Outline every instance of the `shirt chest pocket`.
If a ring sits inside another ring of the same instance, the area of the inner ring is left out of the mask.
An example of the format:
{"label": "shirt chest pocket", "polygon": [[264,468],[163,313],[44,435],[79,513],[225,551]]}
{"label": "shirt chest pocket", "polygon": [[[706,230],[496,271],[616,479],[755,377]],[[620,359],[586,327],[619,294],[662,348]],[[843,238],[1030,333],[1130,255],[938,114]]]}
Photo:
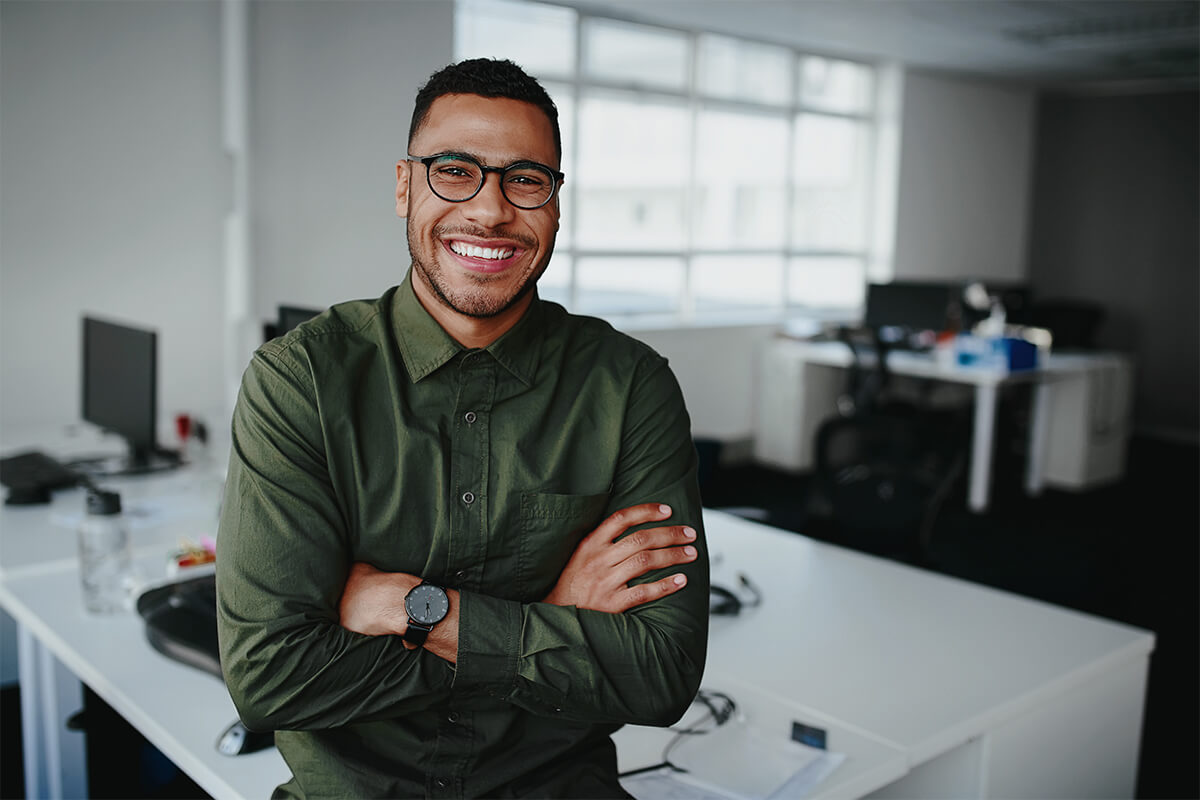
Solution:
{"label": "shirt chest pocket", "polygon": [[521,596],[530,601],[540,600],[551,590],[581,539],[596,528],[602,520],[610,497],[609,493],[581,495],[529,492],[521,495],[520,519],[521,539],[518,550],[518,583]]}

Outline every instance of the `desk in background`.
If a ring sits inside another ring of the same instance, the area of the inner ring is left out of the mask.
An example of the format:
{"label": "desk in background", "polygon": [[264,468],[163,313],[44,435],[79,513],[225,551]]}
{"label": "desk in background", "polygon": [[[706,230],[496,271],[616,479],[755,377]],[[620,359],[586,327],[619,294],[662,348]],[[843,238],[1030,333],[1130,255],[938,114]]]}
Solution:
{"label": "desk in background", "polygon": [[[715,583],[733,587],[740,571],[761,587],[763,604],[736,617],[714,617],[704,685],[732,696],[761,733],[784,735],[791,720],[827,729],[829,747],[848,756],[813,797],[906,796],[1002,797],[1133,796],[1151,633],[864,555],[709,510],[705,512]],[[81,734],[65,731],[63,723],[78,707],[79,681],[85,682],[201,787],[219,800],[266,797],[289,773],[277,750],[227,758],[215,751],[216,737],[237,716],[224,686],[208,674],[171,661],[151,647],[134,612],[99,619],[83,612],[72,531],[55,525],[53,508],[0,510],[4,560],[0,578],[0,605],[18,621],[28,789],[32,797],[78,796],[83,764]],[[142,529],[137,560],[148,576],[161,565],[164,551],[211,515],[216,496],[209,480],[190,480],[188,471],[138,479],[147,504],[159,489],[177,513]],[[617,734],[618,757],[624,770],[659,761],[668,731],[628,727]],[[55,500],[68,509],[82,495]],[[55,547],[34,546],[50,535]]]}
{"label": "desk in background", "polygon": [[[887,363],[892,374],[972,386],[974,393],[973,427],[969,473],[968,504],[972,511],[986,512],[990,506],[995,424],[999,391],[1004,385],[1032,383],[1031,416],[1024,485],[1029,494],[1038,495],[1047,484],[1076,489],[1119,479],[1123,473],[1129,429],[1132,366],[1127,357],[1113,353],[1051,355],[1043,366],[1030,370],[1007,372],[942,363],[931,354],[891,351]],[[815,436],[821,422],[837,413],[836,400],[845,387],[845,370],[853,364],[852,352],[841,342],[815,342],[778,338],[766,343],[760,364],[755,456],[761,463],[802,472],[812,468]]]}

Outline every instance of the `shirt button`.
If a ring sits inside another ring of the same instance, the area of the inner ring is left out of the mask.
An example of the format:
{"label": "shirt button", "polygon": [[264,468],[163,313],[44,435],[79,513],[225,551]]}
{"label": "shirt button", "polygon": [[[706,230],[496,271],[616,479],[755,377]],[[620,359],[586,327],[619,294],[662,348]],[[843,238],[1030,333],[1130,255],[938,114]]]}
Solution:
{"label": "shirt button", "polygon": [[469,411],[464,414],[464,418],[467,424],[470,425],[474,423],[477,419],[476,413],[472,411]]}
{"label": "shirt button", "polygon": [[462,501],[468,505],[472,504],[476,500],[475,496],[472,492],[468,491],[462,495]]}
{"label": "shirt button", "polygon": [[467,574],[465,570],[460,570],[455,573],[455,579],[460,583],[465,580]]}
{"label": "shirt button", "polygon": [[443,790],[447,787],[448,783],[446,779],[435,779],[435,783],[438,788]]}
{"label": "shirt button", "polygon": [[453,711],[448,714],[447,719],[451,724],[457,723],[459,719],[459,713]]}

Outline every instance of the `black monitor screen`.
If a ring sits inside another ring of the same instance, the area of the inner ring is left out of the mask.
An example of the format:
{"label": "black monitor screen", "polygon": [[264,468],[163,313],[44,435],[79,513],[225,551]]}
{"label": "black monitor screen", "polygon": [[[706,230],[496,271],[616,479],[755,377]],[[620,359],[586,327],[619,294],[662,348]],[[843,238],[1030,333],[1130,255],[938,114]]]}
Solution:
{"label": "black monitor screen", "polygon": [[156,447],[157,400],[157,336],[154,331],[127,326],[85,317],[83,321],[82,358],[82,415],[85,420],[123,437],[129,445],[131,459],[146,461]]}
{"label": "black monitor screen", "polygon": [[278,326],[276,334],[281,336],[294,328],[301,323],[321,313],[320,310],[308,308],[281,305],[278,309],[279,313]]}
{"label": "black monitor screen", "polygon": [[948,284],[932,282],[891,282],[887,283],[872,283],[868,285],[863,326],[872,329],[893,327],[911,331],[941,331],[947,329],[947,318],[953,291]]}

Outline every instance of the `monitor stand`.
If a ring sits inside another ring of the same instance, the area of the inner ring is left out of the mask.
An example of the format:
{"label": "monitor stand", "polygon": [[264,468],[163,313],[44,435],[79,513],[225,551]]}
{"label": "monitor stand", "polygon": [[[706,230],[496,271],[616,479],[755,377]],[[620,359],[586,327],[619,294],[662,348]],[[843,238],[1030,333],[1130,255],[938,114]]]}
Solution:
{"label": "monitor stand", "polygon": [[109,477],[157,473],[177,468],[183,465],[183,461],[179,452],[162,448],[155,448],[150,450],[137,448],[124,455],[106,456],[74,460],[70,463],[71,467],[90,477]]}

